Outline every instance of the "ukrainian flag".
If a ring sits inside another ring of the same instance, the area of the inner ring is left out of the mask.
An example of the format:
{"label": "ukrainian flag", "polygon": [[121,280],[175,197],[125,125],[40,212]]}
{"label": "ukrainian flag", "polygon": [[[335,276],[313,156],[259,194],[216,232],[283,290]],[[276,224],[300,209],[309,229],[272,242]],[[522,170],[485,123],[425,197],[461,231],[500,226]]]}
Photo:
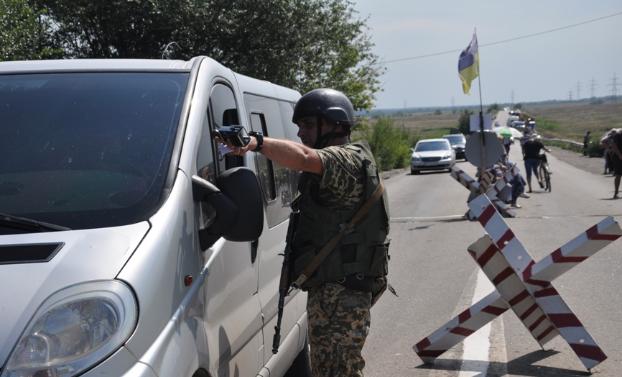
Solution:
{"label": "ukrainian flag", "polygon": [[479,65],[478,44],[475,31],[472,40],[466,49],[461,52],[458,65],[459,75],[461,80],[464,93],[469,95],[471,83],[479,74]]}

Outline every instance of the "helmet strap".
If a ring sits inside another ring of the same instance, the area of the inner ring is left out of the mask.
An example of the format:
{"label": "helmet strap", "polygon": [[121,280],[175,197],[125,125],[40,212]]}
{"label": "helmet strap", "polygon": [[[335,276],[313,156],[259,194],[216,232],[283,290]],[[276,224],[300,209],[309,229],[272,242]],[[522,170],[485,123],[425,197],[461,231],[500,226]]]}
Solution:
{"label": "helmet strap", "polygon": [[338,132],[332,131],[322,135],[322,129],[321,131],[322,123],[322,118],[318,115],[317,124],[317,132],[316,141],[313,147],[316,149],[320,149],[325,147],[329,145],[329,143],[332,139],[345,137],[349,137],[349,132],[345,131]]}

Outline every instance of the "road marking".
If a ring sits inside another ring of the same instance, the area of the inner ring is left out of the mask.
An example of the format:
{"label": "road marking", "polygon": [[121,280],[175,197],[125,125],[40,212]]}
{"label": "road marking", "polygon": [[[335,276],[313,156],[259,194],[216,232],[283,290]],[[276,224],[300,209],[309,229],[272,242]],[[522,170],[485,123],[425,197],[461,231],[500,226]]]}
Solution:
{"label": "road marking", "polygon": [[[474,376],[483,377],[487,376],[490,347],[491,323],[489,323],[464,340],[462,361],[469,361],[470,370],[461,370],[458,377],[472,377]],[[478,272],[474,294],[473,293],[472,305],[483,298],[495,288],[483,272],[480,269]]]}

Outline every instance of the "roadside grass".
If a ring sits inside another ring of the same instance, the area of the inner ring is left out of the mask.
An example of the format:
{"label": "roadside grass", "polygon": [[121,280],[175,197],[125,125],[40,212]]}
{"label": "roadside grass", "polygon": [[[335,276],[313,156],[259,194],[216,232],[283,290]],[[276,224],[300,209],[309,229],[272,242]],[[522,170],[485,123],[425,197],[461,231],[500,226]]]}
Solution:
{"label": "roadside grass", "polygon": [[460,116],[459,112],[453,113],[449,111],[444,113],[431,112],[429,113],[414,113],[406,116],[392,117],[391,118],[395,126],[411,133],[414,137],[412,147],[419,139],[439,138],[446,134],[453,133],[457,133],[458,120]]}
{"label": "roadside grass", "polygon": [[582,142],[586,131],[591,131],[591,138],[592,142],[596,142],[608,131],[613,128],[622,128],[622,101],[616,102],[599,102],[581,101],[572,103],[558,104],[532,104],[523,106],[524,111],[536,119],[538,132],[545,137],[562,138]]}
{"label": "roadside grass", "polygon": [[[367,139],[375,152],[381,154],[383,169],[388,169],[402,167],[407,165],[410,157],[410,149],[419,139],[438,138],[445,134],[457,133],[461,111],[449,111],[444,112],[436,111],[366,118],[361,121],[363,125],[359,130],[354,132],[354,139]],[[582,143],[585,132],[591,130],[591,140],[588,152],[590,156],[598,156],[603,154],[598,144],[601,137],[612,128],[622,128],[622,101],[617,102],[600,100],[591,102],[587,100],[565,103],[543,103],[523,104],[522,110],[529,116],[536,119],[538,132],[545,138],[564,139]],[[582,146],[560,141],[546,141],[547,144],[582,153]],[[381,128],[373,132],[376,124],[381,124]],[[392,147],[396,151],[389,152]]]}

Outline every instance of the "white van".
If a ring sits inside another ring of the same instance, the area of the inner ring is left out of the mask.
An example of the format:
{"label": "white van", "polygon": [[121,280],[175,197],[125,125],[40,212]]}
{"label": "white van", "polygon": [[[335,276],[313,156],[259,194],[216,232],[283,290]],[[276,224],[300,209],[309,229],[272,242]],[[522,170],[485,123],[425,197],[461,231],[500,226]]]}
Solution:
{"label": "white van", "polygon": [[306,294],[294,291],[287,297],[279,353],[272,354],[272,341],[276,319],[279,281],[288,224],[289,205],[296,190],[297,175],[253,152],[243,157],[227,156],[212,139],[211,132],[222,126],[237,124],[272,137],[298,140],[291,118],[299,92],[237,74],[206,56],[186,61],[128,60],[73,60],[0,63],[0,278],[0,377],[51,376],[168,376],[181,377],[232,376],[282,376],[292,367],[306,370],[308,364]]}

